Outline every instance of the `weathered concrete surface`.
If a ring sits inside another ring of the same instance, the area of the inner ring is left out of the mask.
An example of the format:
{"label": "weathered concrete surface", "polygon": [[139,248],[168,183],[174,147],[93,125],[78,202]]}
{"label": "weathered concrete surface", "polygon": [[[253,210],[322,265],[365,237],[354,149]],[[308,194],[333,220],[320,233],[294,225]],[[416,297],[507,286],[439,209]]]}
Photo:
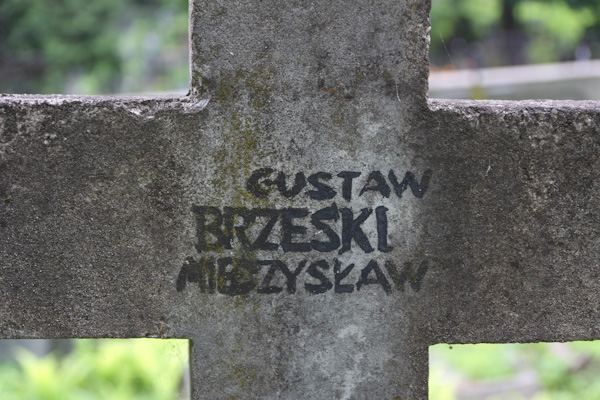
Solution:
{"label": "weathered concrete surface", "polygon": [[526,101],[522,102],[480,102],[435,100],[430,102],[433,114],[427,129],[430,133],[428,143],[429,162],[438,177],[430,192],[436,206],[428,211],[430,223],[425,246],[433,257],[440,257],[439,269],[429,275],[427,288],[435,288],[433,297],[428,297],[429,336],[440,342],[502,342],[583,340],[600,338],[599,292],[600,236],[600,186],[600,105],[596,102]]}
{"label": "weathered concrete surface", "polygon": [[423,399],[427,397],[427,346],[439,342],[564,340],[598,338],[598,175],[600,110],[595,103],[484,103],[426,101],[428,1],[283,2],[268,0],[260,2],[194,2],[192,9],[192,89],[189,97],[136,99],[83,97],[1,96],[0,110],[0,338],[85,337],[186,337],[192,340],[193,397],[198,399],[249,398]]}
{"label": "weathered concrete surface", "polygon": [[63,337],[142,336],[156,332],[165,320],[164,293],[172,286],[169,272],[183,250],[180,227],[188,210],[182,202],[184,189],[180,180],[185,160],[177,159],[172,144],[182,132],[191,130],[202,119],[185,99],[160,100],[152,99],[141,100],[63,97],[2,96],[0,100],[0,198],[2,202],[0,249],[2,316],[0,329],[2,337]]}
{"label": "weathered concrete surface", "polygon": [[[206,129],[214,135],[192,159],[203,159],[207,153],[215,155],[214,162],[195,166],[193,201],[202,205],[227,205],[236,207],[307,208],[312,213],[336,203],[337,208],[351,208],[356,218],[361,209],[383,206],[395,211],[389,223],[389,236],[395,238],[393,254],[367,253],[353,242],[353,250],[339,256],[339,250],[324,252],[258,252],[255,258],[283,260],[292,270],[308,259],[308,264],[323,259],[329,264],[328,279],[333,280],[334,258],[340,259],[342,269],[353,263],[357,266],[343,282],[356,284],[370,260],[379,260],[382,270],[384,259],[423,262],[419,218],[421,200],[410,194],[400,199],[393,193],[388,199],[374,192],[358,196],[365,179],[373,171],[381,171],[386,179],[391,168],[402,178],[408,170],[420,178],[428,168],[418,154],[419,137],[410,129],[419,109],[425,108],[427,69],[427,33],[429,4],[417,1],[393,1],[378,3],[367,1],[325,1],[309,3],[304,1],[224,2],[195,1],[192,10],[192,95],[211,100],[207,109]],[[305,285],[319,282],[304,272],[298,277],[297,292],[243,297],[236,301],[186,288],[178,312],[185,335],[194,339],[194,380],[202,398],[237,396],[244,398],[344,399],[409,397],[412,390],[426,390],[426,347],[413,345],[413,306],[419,294],[408,287],[404,293],[395,288],[390,296],[374,284],[351,293],[334,293],[335,287],[317,295],[307,293]],[[290,180],[300,171],[308,176],[318,172],[331,173],[336,196],[327,200],[312,200],[305,190],[290,200],[275,191],[266,199],[256,199],[245,190],[246,180],[258,168],[269,167],[287,173]],[[342,179],[335,176],[343,171],[359,172],[351,202],[342,198]],[[310,240],[318,239],[319,232],[307,220]],[[372,224],[368,229],[373,246],[376,241],[376,229]],[[340,233],[342,220],[330,221]],[[374,214],[366,224],[374,222]]]}
{"label": "weathered concrete surface", "polygon": [[398,96],[402,103],[425,103],[428,71],[428,59],[427,46],[430,6],[427,1],[417,0],[386,1],[344,0],[323,1],[308,3],[299,0],[285,1],[267,0],[260,3],[240,1],[216,1],[194,0],[191,9],[191,67],[192,93],[201,97],[205,94],[215,99],[225,98],[248,110],[260,101],[271,107],[284,107],[288,101],[303,103],[328,98],[329,102],[350,100],[377,93]]}

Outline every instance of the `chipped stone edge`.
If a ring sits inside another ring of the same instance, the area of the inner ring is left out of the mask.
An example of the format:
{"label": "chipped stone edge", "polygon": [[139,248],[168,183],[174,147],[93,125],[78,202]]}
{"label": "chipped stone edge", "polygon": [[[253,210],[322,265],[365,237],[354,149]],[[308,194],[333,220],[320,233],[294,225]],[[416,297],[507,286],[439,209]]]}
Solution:
{"label": "chipped stone edge", "polygon": [[166,96],[162,95],[152,96],[89,96],[67,95],[40,95],[18,94],[0,94],[0,105],[33,106],[44,106],[59,107],[64,105],[68,105],[113,108],[122,108],[138,116],[150,112],[173,109],[183,109],[183,113],[194,113],[204,110],[210,102],[210,98],[203,99],[199,99],[188,96]]}
{"label": "chipped stone edge", "polygon": [[554,110],[580,112],[600,112],[600,101],[584,100],[580,101],[572,100],[523,100],[519,101],[509,100],[471,100],[449,99],[428,99],[428,106],[430,111],[435,112],[456,112],[466,114],[474,111],[481,112],[493,112],[516,113],[527,111],[528,112],[551,112]]}

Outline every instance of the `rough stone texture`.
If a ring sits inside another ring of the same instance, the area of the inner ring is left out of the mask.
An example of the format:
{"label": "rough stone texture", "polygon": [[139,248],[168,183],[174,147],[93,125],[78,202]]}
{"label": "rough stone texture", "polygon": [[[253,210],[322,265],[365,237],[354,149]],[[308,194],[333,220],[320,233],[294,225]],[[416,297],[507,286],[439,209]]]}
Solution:
{"label": "rough stone texture", "polygon": [[427,145],[430,165],[437,173],[436,184],[430,188],[434,207],[427,211],[430,229],[425,244],[432,256],[440,259],[439,268],[428,276],[427,289],[434,289],[434,295],[427,298],[428,335],[437,342],[519,342],[600,339],[600,321],[598,312],[600,244],[600,188],[597,183],[600,175],[600,108],[597,102],[526,101],[522,102],[430,101],[433,117],[427,128],[431,134]]}
{"label": "rough stone texture", "polygon": [[[600,108],[593,102],[474,102],[426,101],[428,1],[278,1],[246,2],[229,0],[221,2],[195,1],[191,6],[192,84],[190,95],[182,98],[120,98],[0,95],[0,338],[87,337],[183,337],[192,339],[192,392],[194,399],[317,399],[425,399],[427,395],[427,347],[438,342],[499,342],[598,338],[598,224]],[[281,172],[286,173],[288,192],[298,171],[310,182],[296,195],[285,197],[273,182],[267,196],[260,195]],[[245,249],[244,234],[255,240],[270,219],[257,214],[267,211],[278,220],[261,248]],[[202,259],[226,260],[230,257],[236,261],[217,270],[214,281],[200,276]],[[349,239],[351,250],[344,250],[344,234],[364,209],[370,214]],[[281,267],[270,270],[274,259],[283,262],[292,271],[302,265],[294,290]],[[344,195],[342,171],[357,171],[350,200]],[[271,168],[254,185],[246,182],[261,168]],[[234,213],[230,238],[227,231],[227,212]],[[209,227],[221,213],[220,230]],[[336,289],[334,267],[339,267]]]}
{"label": "rough stone texture", "polygon": [[0,106],[1,143],[0,148],[0,198],[2,202],[0,259],[2,304],[1,337],[65,337],[142,336],[155,333],[164,323],[168,300],[165,294],[171,286],[173,264],[178,262],[182,250],[181,228],[188,207],[182,203],[184,190],[180,177],[185,167],[172,146],[182,132],[193,129],[199,118],[194,112],[188,113],[188,100],[121,99],[15,96],[2,96]]}

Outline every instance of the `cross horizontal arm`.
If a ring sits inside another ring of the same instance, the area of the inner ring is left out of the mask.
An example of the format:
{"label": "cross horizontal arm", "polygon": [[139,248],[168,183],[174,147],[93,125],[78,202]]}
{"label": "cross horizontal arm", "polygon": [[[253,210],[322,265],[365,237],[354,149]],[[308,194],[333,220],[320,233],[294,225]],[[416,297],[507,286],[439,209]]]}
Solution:
{"label": "cross horizontal arm", "polygon": [[429,100],[433,116],[423,128],[428,132],[427,149],[432,167],[437,173],[436,200],[428,211],[430,228],[425,245],[432,257],[438,257],[440,268],[431,279],[431,305],[424,322],[433,326],[431,336],[434,342],[481,342],[558,341],[600,338],[600,316],[597,312],[600,289],[600,187],[597,183],[600,178],[600,106],[597,102],[551,101],[528,101],[518,102]]}
{"label": "cross horizontal arm", "polygon": [[0,100],[0,290],[3,300],[0,304],[0,338],[99,337],[132,337],[166,335],[166,322],[170,301],[167,293],[173,288],[181,242],[177,240],[184,232],[181,160],[175,156],[181,153],[172,145],[184,126],[198,124],[203,104],[194,103],[185,98],[138,98],[2,95]]}

